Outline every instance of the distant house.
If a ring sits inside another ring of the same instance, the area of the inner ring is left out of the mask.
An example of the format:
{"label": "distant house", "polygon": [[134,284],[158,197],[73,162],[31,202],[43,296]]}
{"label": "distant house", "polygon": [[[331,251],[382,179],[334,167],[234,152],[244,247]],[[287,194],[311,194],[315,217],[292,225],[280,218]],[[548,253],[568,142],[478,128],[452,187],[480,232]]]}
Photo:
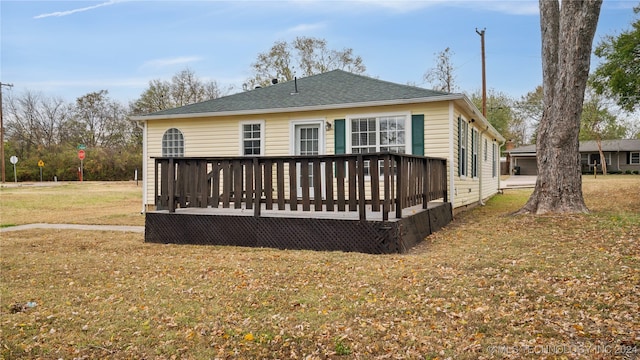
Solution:
{"label": "distant house", "polygon": [[[620,140],[602,140],[602,148],[606,161],[608,172],[640,171],[640,140],[634,139],[624,139]],[[536,145],[528,145],[505,150],[507,157],[507,161],[510,174],[523,175],[537,175],[536,150]],[[601,171],[601,161],[597,143],[596,141],[584,141],[579,144],[580,160],[583,173],[589,173],[594,171],[594,166],[598,166],[597,171]]]}
{"label": "distant house", "polygon": [[[189,235],[203,243],[221,243],[235,237],[235,244],[249,244],[293,248],[308,248],[304,245],[284,244],[290,239],[308,239],[316,248],[379,252],[400,251],[396,245],[376,250],[357,248],[353,244],[375,241],[386,244],[397,240],[384,240],[390,237],[407,239],[412,227],[421,227],[415,238],[420,240],[438,220],[425,216],[400,224],[406,216],[437,207],[446,212],[480,203],[499,191],[499,149],[505,140],[465,95],[440,92],[384,81],[339,70],[276,84],[203,102],[133,118],[143,126],[143,206],[147,214],[147,238],[151,241],[181,241]],[[220,223],[220,217],[180,216],[181,223],[173,223],[175,217],[161,212],[180,213],[183,207],[196,207],[208,211],[223,209],[232,213]],[[353,214],[373,232],[357,227],[358,222],[331,222],[326,217],[348,217]],[[208,239],[201,239],[203,231],[190,233],[188,221],[196,222],[193,228],[207,229]],[[270,229],[256,235],[254,228]],[[341,242],[334,247],[326,245],[328,241]],[[277,210],[277,218],[267,218]]]}

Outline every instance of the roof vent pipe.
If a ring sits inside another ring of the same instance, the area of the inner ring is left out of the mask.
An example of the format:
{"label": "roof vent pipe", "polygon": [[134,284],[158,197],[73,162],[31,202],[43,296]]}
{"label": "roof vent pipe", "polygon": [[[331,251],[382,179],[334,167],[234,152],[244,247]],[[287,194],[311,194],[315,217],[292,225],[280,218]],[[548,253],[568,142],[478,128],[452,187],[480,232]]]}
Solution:
{"label": "roof vent pipe", "polygon": [[272,84],[274,85],[278,83],[278,79],[277,78],[273,78],[271,81]]}
{"label": "roof vent pipe", "polygon": [[294,77],[294,81],[295,91],[290,94],[290,95],[294,95],[298,94],[297,79],[297,77]]}

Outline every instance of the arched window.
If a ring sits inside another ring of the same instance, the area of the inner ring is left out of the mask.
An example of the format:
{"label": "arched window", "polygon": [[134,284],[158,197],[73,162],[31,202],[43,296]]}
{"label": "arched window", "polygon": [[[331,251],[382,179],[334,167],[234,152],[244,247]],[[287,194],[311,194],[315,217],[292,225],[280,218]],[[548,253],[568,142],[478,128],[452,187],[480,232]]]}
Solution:
{"label": "arched window", "polygon": [[181,131],[175,128],[169,128],[164,134],[162,140],[162,157],[184,157],[184,139],[183,135]]}

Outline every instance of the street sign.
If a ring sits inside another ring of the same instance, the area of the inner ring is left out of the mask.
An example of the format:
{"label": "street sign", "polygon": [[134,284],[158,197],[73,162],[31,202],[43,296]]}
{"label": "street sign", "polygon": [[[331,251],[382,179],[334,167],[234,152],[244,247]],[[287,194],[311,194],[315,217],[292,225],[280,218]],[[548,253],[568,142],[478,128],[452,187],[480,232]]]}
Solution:
{"label": "street sign", "polygon": [[81,149],[81,150],[78,151],[78,157],[80,160],[84,160],[85,158],[85,151]]}
{"label": "street sign", "polygon": [[14,169],[14,182],[18,183],[17,182],[17,176],[16,165],[18,161],[17,155],[16,157],[15,155],[10,157],[10,161],[13,165]]}
{"label": "street sign", "polygon": [[86,150],[86,145],[82,144],[78,144],[77,149],[80,150]]}
{"label": "street sign", "polygon": [[38,166],[40,167],[44,167],[45,165],[43,161],[41,160],[38,161]]}

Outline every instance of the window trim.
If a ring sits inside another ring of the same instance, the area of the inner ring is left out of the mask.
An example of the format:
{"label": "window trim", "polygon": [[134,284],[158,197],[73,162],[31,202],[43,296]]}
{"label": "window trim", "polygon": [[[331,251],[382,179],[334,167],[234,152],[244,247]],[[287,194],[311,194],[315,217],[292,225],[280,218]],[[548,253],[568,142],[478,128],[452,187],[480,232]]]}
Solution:
{"label": "window trim", "polygon": [[581,166],[584,165],[591,165],[589,159],[590,161],[590,153],[582,152],[584,153],[580,153],[580,160]]}
{"label": "window trim", "polygon": [[[183,157],[185,156],[186,140],[184,134],[179,128],[175,127],[170,127],[164,131],[161,140],[161,153],[162,157]],[[178,153],[177,155],[173,155],[165,154],[165,147],[164,143],[165,141],[165,137],[170,130],[176,130],[181,137],[182,143],[182,147]]]}
{"label": "window trim", "polygon": [[472,132],[471,136],[472,140],[471,145],[471,178],[478,178],[479,168],[479,159],[478,155],[479,141],[479,133],[476,128],[472,127]]}
{"label": "window trim", "polygon": [[318,136],[319,146],[318,150],[320,155],[326,154],[326,133],[327,131],[325,126],[326,122],[326,119],[313,118],[315,119],[305,119],[291,120],[289,124],[289,138],[290,142],[289,147],[289,154],[295,157],[297,146],[297,142],[295,128],[299,125],[318,125],[320,129]]}
{"label": "window trim", "polygon": [[[629,154],[629,165],[640,165],[640,152],[630,151]],[[637,162],[634,162],[633,155],[636,154],[637,154],[638,158],[637,157]]]}
{"label": "window trim", "polygon": [[485,163],[488,159],[488,139],[485,137],[483,137],[484,141],[484,152],[483,154]]}
{"label": "window trim", "polygon": [[495,178],[497,177],[498,162],[498,158],[497,153],[498,153],[497,144],[494,142],[492,147],[493,151],[492,158],[493,156],[492,165],[492,177]]}
{"label": "window trim", "polygon": [[[594,156],[600,161],[600,153],[598,152],[590,152],[585,154],[589,155],[588,156],[588,165],[593,167],[593,163],[591,163],[591,157]],[[612,153],[610,152],[603,152],[605,159],[606,164],[607,166],[611,166],[612,162]],[[581,164],[582,162],[582,156],[581,158]],[[597,165],[600,165],[599,161]]]}
{"label": "window trim", "polygon": [[[463,116],[459,116],[458,121],[459,128],[458,131],[459,136],[458,137],[458,174],[460,179],[466,179],[468,175],[469,159],[469,123]],[[460,141],[463,139],[465,141]]]}
{"label": "window trim", "polygon": [[[264,120],[245,120],[239,122],[239,152],[240,156],[265,156],[265,136],[266,128]],[[260,125],[260,155],[245,155],[244,150],[244,125],[254,125],[256,124]]]}
{"label": "window trim", "polygon": [[404,117],[405,127],[405,154],[413,154],[412,141],[412,129],[411,112],[407,111],[403,111],[399,112],[381,112],[375,113],[355,114],[347,115],[345,118],[345,146],[348,154],[353,154],[352,135],[352,126],[351,124],[353,119],[371,117],[376,119],[376,148],[379,152],[380,147],[379,140],[380,129],[379,128],[379,118],[383,117],[400,116]]}

